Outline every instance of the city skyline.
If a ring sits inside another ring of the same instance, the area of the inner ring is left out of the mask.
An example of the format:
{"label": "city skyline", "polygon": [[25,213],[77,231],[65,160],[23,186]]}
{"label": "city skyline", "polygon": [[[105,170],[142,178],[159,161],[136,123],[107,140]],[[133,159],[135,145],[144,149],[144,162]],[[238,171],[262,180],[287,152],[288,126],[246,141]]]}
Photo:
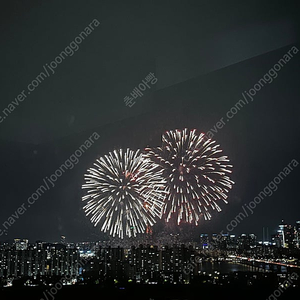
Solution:
{"label": "city skyline", "polygon": [[[299,91],[299,21],[296,4],[286,7],[272,3],[273,11],[249,1],[247,11],[241,3],[235,3],[235,8],[242,12],[243,19],[223,3],[203,5],[209,10],[222,12],[208,16],[199,4],[182,5],[174,3],[173,15],[164,3],[157,9],[149,5],[143,23],[149,28],[149,35],[143,35],[143,26],[134,26],[123,19],[127,12],[139,12],[140,8],[122,3],[117,10],[108,3],[102,5],[95,3],[95,11],[70,3],[70,15],[59,16],[49,29],[53,48],[46,47],[48,40],[43,34],[44,27],[35,27],[28,19],[36,20],[36,10],[50,18],[56,10],[51,4],[26,10],[25,4],[3,8],[12,19],[3,17],[4,28],[9,28],[12,20],[21,26],[13,26],[15,40],[10,40],[5,34],[3,38],[13,50],[3,49],[3,57],[11,58],[4,62],[6,75],[3,79],[3,94],[0,111],[2,117],[0,138],[2,153],[0,160],[3,188],[0,203],[0,226],[14,215],[7,237],[26,236],[31,239],[52,240],[63,233],[73,239],[93,238],[100,233],[86,219],[82,206],[84,174],[96,159],[116,149],[125,148],[141,149],[160,146],[162,132],[179,128],[197,129],[220,144],[233,165],[232,180],[236,183],[229,194],[228,204],[208,222],[200,221],[199,230],[219,232],[236,216],[294,160],[299,161]],[[275,228],[278,220],[283,218],[289,223],[298,218],[297,213],[300,209],[297,186],[300,170],[298,165],[277,184],[277,190],[267,194],[253,213],[241,222],[236,230],[243,233],[250,225],[258,235],[262,227]],[[151,72],[158,80],[133,99],[136,103],[131,107],[125,105],[123,98],[144,82]],[[18,208],[44,184],[44,178],[49,187],[22,215],[16,213]],[[24,35],[29,41],[23,46],[24,56],[16,43]],[[40,80],[39,85],[28,95],[27,87],[34,80]],[[90,147],[82,148],[94,133],[99,136]],[[124,54],[120,36],[131,41]],[[45,66],[50,76],[41,81],[37,76],[43,71]],[[71,14],[83,10],[87,14],[79,20]],[[117,29],[105,29],[101,24],[110,24],[115,23]],[[143,36],[144,44],[135,39],[131,33]],[[55,182],[46,180],[56,173],[60,175]],[[21,74],[16,86],[12,85],[16,73]],[[27,25],[38,34],[30,35],[26,32]],[[157,22],[153,24],[151,15],[156,15]],[[164,28],[166,16],[170,23]],[[31,47],[39,40],[34,52]],[[219,21],[227,25],[219,27]],[[92,74],[83,78],[81,74]],[[210,34],[203,28],[210,28]],[[160,43],[167,37],[166,43]]]}
{"label": "city skyline", "polygon": [[[245,284],[242,278],[251,278],[252,285],[258,280],[271,280],[273,272],[278,276],[274,282],[283,280],[293,275],[294,287],[299,277],[300,261],[300,221],[296,221],[295,232],[291,232],[292,226],[284,223],[279,224],[279,238],[278,243],[275,235],[271,242],[265,243],[259,242],[254,234],[243,234],[239,236],[224,234],[220,236],[216,234],[211,235],[201,234],[198,242],[187,245],[179,242],[159,245],[147,244],[122,246],[110,245],[104,242],[90,242],[68,243],[65,236],[61,236],[60,243],[52,243],[40,241],[30,244],[28,240],[15,239],[13,244],[0,243],[0,286],[11,287],[23,285],[31,288],[40,286],[49,287],[51,295],[64,286],[73,286],[94,284],[122,286],[122,289],[133,284],[184,285],[193,285],[202,279],[207,279],[201,283],[217,285],[231,285],[237,279],[236,275],[239,274],[238,280],[241,284]],[[56,280],[55,289],[50,288]],[[267,286],[271,283],[266,281]]]}
{"label": "city skyline", "polygon": [[[125,240],[129,246],[132,241],[135,245],[141,240],[141,244],[145,244],[154,245],[153,235],[162,234],[169,235],[174,237],[178,237],[179,241],[176,241],[176,244],[184,244],[188,242],[199,244],[199,239],[203,234],[207,235],[211,237],[219,235],[233,235],[237,237],[245,234],[247,235],[254,234],[257,240],[261,242],[271,242],[273,237],[280,233],[284,228],[288,228],[294,232],[299,231],[298,242],[300,248],[300,221],[296,220],[293,224],[287,224],[283,218],[275,229],[271,230],[267,226],[262,228],[261,236],[253,231],[241,232],[242,233],[230,232],[225,231],[220,233],[214,232],[202,232],[197,236],[193,236],[192,238],[182,235],[177,231],[171,232],[172,231],[155,232],[151,231],[151,236],[148,237],[148,234],[139,234],[139,236],[131,238],[127,237]],[[66,235],[61,235],[58,239],[50,241],[50,240],[37,239],[34,243],[40,242],[49,243],[63,244],[65,245],[70,243],[74,245],[80,243],[90,243],[109,242],[114,240],[107,234],[106,239],[102,240],[97,239],[89,241],[88,240],[72,241],[67,239]],[[30,241],[25,237],[14,237],[13,239],[9,239],[0,241],[0,247],[2,243],[6,243],[18,240],[23,240]],[[115,239],[119,241],[121,246],[122,239]],[[171,245],[172,241],[168,243]],[[184,238],[181,241],[180,238]]]}

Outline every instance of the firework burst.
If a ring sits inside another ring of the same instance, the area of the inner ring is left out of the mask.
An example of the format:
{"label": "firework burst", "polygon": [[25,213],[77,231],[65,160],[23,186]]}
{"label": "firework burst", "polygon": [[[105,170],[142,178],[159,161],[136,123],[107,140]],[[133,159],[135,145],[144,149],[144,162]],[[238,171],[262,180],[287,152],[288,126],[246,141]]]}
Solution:
{"label": "firework burst", "polygon": [[184,222],[198,225],[201,215],[206,220],[211,218],[211,210],[222,211],[218,203],[221,200],[227,203],[227,194],[232,187],[234,182],[228,176],[231,172],[228,157],[222,155],[218,145],[212,140],[207,138],[203,133],[197,135],[196,130],[185,130],[167,131],[162,137],[162,147],[154,148],[146,148],[147,156],[164,168],[164,175],[167,179],[165,203],[163,211],[167,222],[175,215],[177,224]]}
{"label": "firework burst", "polygon": [[103,157],[98,158],[92,168],[88,169],[84,177],[86,183],[81,187],[87,191],[86,195],[81,200],[88,202],[84,207],[85,214],[90,217],[92,223],[96,226],[101,223],[101,231],[105,232],[123,239],[125,235],[131,237],[144,232],[149,225],[152,226],[155,222],[155,217],[161,217],[163,205],[162,189],[164,189],[165,181],[162,176],[162,169],[143,154],[138,151],[134,151],[129,149],[124,150],[120,149],[109,153]]}

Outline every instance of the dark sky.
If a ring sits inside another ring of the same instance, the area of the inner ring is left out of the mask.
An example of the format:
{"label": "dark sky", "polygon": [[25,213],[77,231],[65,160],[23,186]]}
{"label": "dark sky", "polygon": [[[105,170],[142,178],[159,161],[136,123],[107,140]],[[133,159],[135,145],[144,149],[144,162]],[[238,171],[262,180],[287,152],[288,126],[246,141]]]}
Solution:
{"label": "dark sky", "polygon": [[[0,203],[0,226],[42,183],[44,177],[51,175],[95,130],[101,136],[94,145],[83,154],[75,168],[66,172],[57,182],[56,186],[46,193],[9,228],[8,234],[1,236],[0,241],[17,237],[55,241],[64,233],[69,241],[95,240],[98,232],[85,217],[81,204],[83,174],[98,156],[120,147],[140,148],[159,145],[161,135],[165,130],[179,128],[196,128],[204,132],[212,128],[240,98],[243,91],[248,91],[294,45],[299,49],[300,21],[297,1],[285,3],[280,1],[81,1],[19,1],[11,0],[2,2],[0,17],[1,93],[0,112],[23,91],[32,80],[62,51],[96,18],[101,24],[82,42],[73,56],[65,58],[52,75],[44,80],[0,125],[1,156],[0,161],[1,190]],[[300,119],[299,84],[300,52],[278,71],[278,77],[259,91],[252,102],[247,105],[214,136],[234,165],[233,173],[234,187],[229,196],[229,204],[209,222],[202,222],[196,232],[220,232],[241,210],[242,205],[250,201],[294,158],[300,161],[300,146],[299,139]],[[258,206],[253,215],[244,220],[236,229],[235,233],[250,232],[260,235],[263,225],[272,232],[283,218],[291,224],[300,218],[299,189],[300,165],[279,186],[277,191]],[[130,108],[122,100],[152,71],[159,80]]]}

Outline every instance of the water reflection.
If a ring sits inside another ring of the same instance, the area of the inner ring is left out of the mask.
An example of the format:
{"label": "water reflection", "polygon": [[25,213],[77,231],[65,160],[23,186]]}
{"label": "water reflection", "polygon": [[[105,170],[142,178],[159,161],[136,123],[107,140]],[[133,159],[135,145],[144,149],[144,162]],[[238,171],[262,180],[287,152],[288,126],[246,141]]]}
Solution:
{"label": "water reflection", "polygon": [[237,263],[221,261],[222,262],[207,262],[205,261],[200,263],[200,270],[206,272],[211,273],[215,271],[217,271],[221,273],[227,273],[241,271],[255,271],[255,270],[252,266],[244,265]]}
{"label": "water reflection", "polygon": [[215,271],[222,273],[239,272],[239,271],[248,272],[252,272],[263,271],[270,272],[277,271],[275,272],[285,273],[287,272],[287,268],[285,266],[281,266],[268,264],[257,264],[256,267],[249,265],[241,264],[237,262],[219,261],[221,262],[202,261],[199,265],[199,270],[203,272],[213,273]]}

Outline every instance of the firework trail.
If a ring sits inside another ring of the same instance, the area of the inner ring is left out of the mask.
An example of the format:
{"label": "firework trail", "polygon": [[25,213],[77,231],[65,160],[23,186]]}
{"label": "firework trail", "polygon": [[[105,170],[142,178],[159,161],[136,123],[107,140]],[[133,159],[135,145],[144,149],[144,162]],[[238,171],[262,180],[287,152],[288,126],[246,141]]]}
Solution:
{"label": "firework trail", "polygon": [[162,137],[162,147],[154,148],[146,148],[146,154],[152,161],[162,166],[164,170],[164,177],[167,179],[165,203],[163,213],[168,223],[174,215],[177,223],[184,222],[198,225],[201,215],[206,220],[211,219],[211,210],[222,211],[218,203],[221,200],[227,203],[227,194],[234,183],[228,176],[231,172],[228,157],[222,155],[218,145],[212,140],[207,138],[203,133],[197,134],[195,130],[184,129],[184,130],[167,131]]}
{"label": "firework trail", "polygon": [[120,149],[109,153],[103,157],[98,158],[92,168],[88,169],[84,177],[86,183],[81,187],[88,191],[82,200],[88,202],[84,207],[85,214],[90,217],[91,222],[96,226],[101,223],[101,231],[107,232],[114,237],[117,236],[122,239],[126,236],[130,237],[135,236],[139,233],[145,232],[147,225],[153,226],[155,222],[155,217],[160,217],[162,213],[163,203],[163,192],[165,181],[162,175],[162,169],[156,164],[139,152],[128,149],[124,150]]}

